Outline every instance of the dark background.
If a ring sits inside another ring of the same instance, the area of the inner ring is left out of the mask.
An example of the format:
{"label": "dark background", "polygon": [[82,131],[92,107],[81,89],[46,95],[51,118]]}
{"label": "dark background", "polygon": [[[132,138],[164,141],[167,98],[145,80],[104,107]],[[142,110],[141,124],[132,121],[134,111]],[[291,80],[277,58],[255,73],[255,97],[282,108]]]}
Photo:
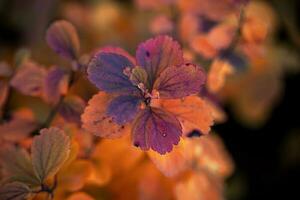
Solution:
{"label": "dark background", "polygon": [[[228,115],[228,121],[223,124],[215,126],[214,130],[219,133],[226,133],[221,135],[228,149],[234,160],[236,167],[236,172],[228,181],[229,193],[238,193],[235,195],[229,195],[229,197],[234,196],[238,199],[300,199],[300,162],[300,111],[299,107],[300,101],[299,89],[300,83],[300,74],[287,74],[284,78],[284,91],[278,104],[275,105],[270,117],[262,127],[256,128],[250,128],[237,121],[229,106],[224,105]],[[0,58],[2,59],[3,53],[9,51],[13,51],[22,46],[28,42],[24,35],[28,31],[24,26],[20,26],[11,19],[17,16],[12,16],[11,10],[15,8],[16,4],[20,3],[20,11],[22,11],[24,2],[31,2],[28,0],[0,0]],[[281,26],[276,37],[279,42],[285,43],[293,47],[294,43],[284,26]],[[295,5],[288,9],[291,9],[298,14],[295,19],[300,19],[300,1],[285,1],[287,5]],[[278,10],[277,4],[272,1],[275,10]],[[123,3],[131,3],[131,1],[119,1]],[[299,28],[299,20],[295,25]],[[238,192],[231,188],[239,188]],[[30,30],[33,32],[38,32],[38,30]],[[30,15],[30,13],[22,13],[26,15]],[[299,47],[295,46],[299,53]]]}

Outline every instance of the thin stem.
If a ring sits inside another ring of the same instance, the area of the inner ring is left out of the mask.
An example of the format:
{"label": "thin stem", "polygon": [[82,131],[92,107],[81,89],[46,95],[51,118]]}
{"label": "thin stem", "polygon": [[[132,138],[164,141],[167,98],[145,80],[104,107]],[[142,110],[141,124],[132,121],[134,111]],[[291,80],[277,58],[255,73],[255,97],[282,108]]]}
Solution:
{"label": "thin stem", "polygon": [[[37,135],[40,129],[42,129],[48,127],[51,123],[56,115],[59,109],[62,105],[66,96],[67,95],[61,95],[58,102],[57,103],[53,108],[48,115],[46,119],[38,128],[33,131],[33,135]],[[69,82],[68,85],[68,91],[72,87],[77,80],[78,78],[78,76],[75,71],[71,71],[70,76]]]}
{"label": "thin stem", "polygon": [[231,43],[227,49],[227,50],[231,51],[229,50],[234,50],[236,47],[239,41],[240,37],[242,33],[242,29],[245,18],[244,8],[244,4],[243,6],[241,6],[238,22],[238,26],[236,30],[233,38]]}

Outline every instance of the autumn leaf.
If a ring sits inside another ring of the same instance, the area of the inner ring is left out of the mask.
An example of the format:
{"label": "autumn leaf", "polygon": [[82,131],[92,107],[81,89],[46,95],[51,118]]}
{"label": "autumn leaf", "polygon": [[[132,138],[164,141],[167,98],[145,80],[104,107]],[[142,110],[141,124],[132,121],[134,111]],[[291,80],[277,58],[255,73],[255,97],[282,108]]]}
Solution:
{"label": "autumn leaf", "polygon": [[70,149],[70,142],[68,136],[61,130],[57,128],[53,127],[48,129],[43,129],[40,131],[40,135],[35,137],[33,141],[31,149],[32,155],[32,161],[34,170],[38,178],[41,183],[46,179],[56,174],[67,159],[69,155]]}
{"label": "autumn leaf", "polygon": [[75,60],[78,58],[80,46],[79,40],[75,27],[70,23],[64,20],[58,20],[51,25],[47,31],[46,36],[46,40],[48,44],[51,48],[53,50],[58,54],[66,59]]}
{"label": "autumn leaf", "polygon": [[0,199],[3,200],[23,200],[28,198],[30,194],[30,188],[26,185],[24,183],[14,182],[5,185],[1,187],[0,188]]}
{"label": "autumn leaf", "polygon": [[31,161],[30,156],[26,150],[13,146],[5,146],[7,147],[2,148],[0,152],[0,156],[1,164],[4,170],[4,174],[11,177],[7,180],[10,181],[16,181],[20,182],[25,183],[28,185],[34,186],[39,185],[39,183],[38,179],[35,175],[32,165]]}
{"label": "autumn leaf", "polygon": [[201,131],[204,134],[209,134],[210,128],[213,124],[213,117],[210,108],[204,100],[199,97],[195,96],[190,96],[183,99],[171,99],[157,100],[153,100],[152,102],[154,106],[162,108],[174,114],[180,121],[182,125],[183,129],[183,134],[185,135],[190,132],[196,129]]}
{"label": "autumn leaf", "polygon": [[74,95],[69,95],[65,97],[63,102],[58,111],[63,118],[68,122],[72,122],[75,123],[80,124],[81,120],[80,117],[83,112],[86,105],[86,104],[83,99],[78,96]]}

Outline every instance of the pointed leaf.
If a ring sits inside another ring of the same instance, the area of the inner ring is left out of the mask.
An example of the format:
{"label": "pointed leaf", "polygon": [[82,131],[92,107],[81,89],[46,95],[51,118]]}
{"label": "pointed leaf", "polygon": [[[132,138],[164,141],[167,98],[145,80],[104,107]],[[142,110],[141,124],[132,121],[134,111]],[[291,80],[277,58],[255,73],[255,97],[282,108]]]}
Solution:
{"label": "pointed leaf", "polygon": [[70,148],[70,141],[68,136],[61,130],[57,128],[53,127],[48,129],[42,129],[39,136],[36,136],[33,140],[32,146],[31,148],[33,165],[35,172],[41,183],[46,179],[56,174],[61,167],[67,159],[69,154]]}

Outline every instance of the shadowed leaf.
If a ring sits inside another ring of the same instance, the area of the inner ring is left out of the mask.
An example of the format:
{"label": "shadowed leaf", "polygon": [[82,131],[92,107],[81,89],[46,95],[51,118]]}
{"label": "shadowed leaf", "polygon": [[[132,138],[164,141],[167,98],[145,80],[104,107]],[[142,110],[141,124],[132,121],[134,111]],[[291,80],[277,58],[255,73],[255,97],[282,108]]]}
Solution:
{"label": "shadowed leaf", "polygon": [[50,68],[45,78],[44,87],[44,92],[45,100],[50,103],[55,104],[59,101],[60,95],[65,94],[67,90],[68,82],[67,78],[65,75],[65,71],[58,67],[53,67],[51,68]]}
{"label": "shadowed leaf", "polygon": [[39,96],[42,94],[43,90],[43,85],[44,79],[46,75],[46,70],[42,67],[38,65],[35,63],[29,61],[24,63],[23,63],[17,71],[11,81],[11,85],[18,90],[24,95]]}
{"label": "shadowed leaf", "polygon": [[61,20],[54,22],[48,29],[46,35],[46,40],[49,46],[58,54],[63,57],[71,60],[75,60],[78,58],[79,54],[80,45],[78,36],[76,30],[72,24],[68,22],[63,20]]}
{"label": "shadowed leaf", "polygon": [[57,128],[53,127],[48,129],[43,129],[40,131],[40,135],[35,137],[33,141],[31,149],[32,155],[32,161],[35,172],[41,183],[46,179],[56,174],[61,167],[67,159],[69,155],[70,147],[70,142],[68,136],[61,130]]}
{"label": "shadowed leaf", "polygon": [[164,70],[159,76],[159,78],[155,81],[154,88],[158,91],[161,98],[181,98],[189,95],[196,94],[200,91],[201,87],[204,85],[206,78],[204,70],[199,66],[194,65],[189,63],[186,63],[181,65],[169,67]]}
{"label": "shadowed leaf", "polygon": [[181,133],[182,135],[182,130],[180,122],[171,114],[160,109],[156,108],[147,108],[141,112],[134,123],[132,132],[133,136],[134,145],[141,148],[143,150],[149,150],[150,148],[159,153],[164,154],[171,151],[174,145],[177,145],[180,139]]}
{"label": "shadowed leaf", "polygon": [[30,193],[30,188],[24,184],[23,183],[15,182],[14,183],[10,183],[0,187],[0,199],[3,200],[23,200],[28,198]]}
{"label": "shadowed leaf", "polygon": [[66,96],[62,105],[60,106],[59,111],[60,114],[66,121],[75,123],[80,124],[80,117],[84,110],[86,104],[83,99],[78,96],[74,95],[69,95],[67,96]]}
{"label": "shadowed leaf", "polygon": [[171,38],[167,36],[159,36],[152,39],[147,40],[138,47],[136,54],[137,65],[145,69],[148,75],[149,85],[153,85],[154,82],[157,77],[165,68],[173,66],[183,64],[183,53],[180,48],[179,44]]}
{"label": "shadowed leaf", "polygon": [[23,149],[15,147],[16,146],[8,146],[1,149],[0,154],[1,164],[4,170],[5,174],[5,176],[9,177],[8,181],[16,181],[28,184],[28,185],[35,186],[39,185],[39,181],[34,172],[30,157],[27,151]]}

